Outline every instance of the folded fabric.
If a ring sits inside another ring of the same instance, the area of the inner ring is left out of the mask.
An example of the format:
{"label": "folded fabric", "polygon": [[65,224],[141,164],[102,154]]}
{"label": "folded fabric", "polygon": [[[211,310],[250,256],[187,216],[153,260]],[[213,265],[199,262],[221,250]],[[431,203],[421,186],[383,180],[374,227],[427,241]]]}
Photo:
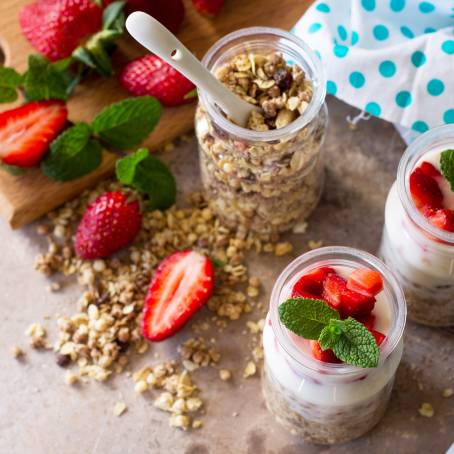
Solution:
{"label": "folded fabric", "polygon": [[327,0],[314,2],[292,30],[312,47],[322,60],[327,76],[327,92],[364,111],[420,133],[440,124],[454,123],[454,0],[423,1],[415,0]]}

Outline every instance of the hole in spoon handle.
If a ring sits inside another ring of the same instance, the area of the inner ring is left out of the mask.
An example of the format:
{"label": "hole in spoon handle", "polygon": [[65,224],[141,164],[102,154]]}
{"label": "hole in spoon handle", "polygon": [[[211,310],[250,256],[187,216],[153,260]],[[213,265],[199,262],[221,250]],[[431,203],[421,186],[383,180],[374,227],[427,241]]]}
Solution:
{"label": "hole in spoon handle", "polygon": [[181,60],[182,56],[182,52],[180,50],[176,49],[175,49],[171,52],[170,56],[173,60],[177,60],[175,61]]}

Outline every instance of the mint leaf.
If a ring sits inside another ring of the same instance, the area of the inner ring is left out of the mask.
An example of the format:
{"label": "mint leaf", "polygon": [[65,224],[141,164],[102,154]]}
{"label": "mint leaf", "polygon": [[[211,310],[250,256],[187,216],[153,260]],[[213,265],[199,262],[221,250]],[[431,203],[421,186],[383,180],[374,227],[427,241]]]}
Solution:
{"label": "mint leaf", "polygon": [[377,367],[379,359],[380,353],[375,339],[368,329],[361,323],[351,317],[344,320],[331,320],[329,327],[341,329],[337,339],[328,336],[323,338],[323,344],[320,342],[322,349],[331,348],[337,357],[341,360],[346,363],[365,368]]}
{"label": "mint leaf", "polygon": [[92,126],[95,133],[104,141],[108,144],[121,150],[130,148],[138,144],[144,140],[155,127],[159,119],[161,111],[160,103],[153,97],[149,96],[129,98],[113,104],[104,109],[101,113],[97,115],[93,121]]}
{"label": "mint leaf", "polygon": [[24,76],[24,89],[27,100],[42,100],[57,99],[66,100],[69,94],[68,89],[71,83],[71,79],[69,75],[60,71],[44,57],[40,55],[30,55],[28,62],[28,69]]}
{"label": "mint leaf", "polygon": [[322,331],[318,340],[322,349],[323,350],[332,349],[334,345],[338,342],[342,334],[342,328],[335,322],[344,323],[340,320],[330,320],[329,325],[325,326]]}
{"label": "mint leaf", "polygon": [[166,209],[175,203],[176,195],[176,184],[175,179],[167,166],[154,156],[150,155],[147,149],[143,148],[133,154],[117,161],[116,166],[116,175],[119,181],[124,184],[133,187],[139,191],[148,195],[150,199],[150,204],[152,209]]}
{"label": "mint leaf", "polygon": [[50,144],[50,152],[41,164],[41,171],[49,178],[56,181],[68,181],[76,179],[89,173],[95,169],[100,165],[102,158],[102,148],[98,141],[91,138],[91,129],[86,123],[78,123],[61,134]]}
{"label": "mint leaf", "polygon": [[454,189],[454,149],[450,149],[442,152],[440,158],[440,168],[441,172],[446,179],[450,184],[452,192]]}
{"label": "mint leaf", "polygon": [[279,306],[279,316],[282,323],[291,331],[298,335],[307,339],[311,339],[318,340],[321,333],[325,326],[329,324],[331,319],[339,319],[339,313],[327,305],[324,301],[304,298],[293,298],[287,300]]}
{"label": "mint leaf", "polygon": [[22,80],[22,76],[16,71],[12,68],[4,67],[0,67],[0,102],[11,102],[16,100],[18,96],[17,87],[21,84]]}

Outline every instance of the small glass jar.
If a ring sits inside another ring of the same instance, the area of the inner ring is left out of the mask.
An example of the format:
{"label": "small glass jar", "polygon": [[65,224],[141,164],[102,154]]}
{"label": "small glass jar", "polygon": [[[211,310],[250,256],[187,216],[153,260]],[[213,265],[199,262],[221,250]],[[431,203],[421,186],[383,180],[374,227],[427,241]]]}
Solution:
{"label": "small glass jar", "polygon": [[323,187],[324,173],[321,149],[327,123],[327,111],[325,103],[326,83],[321,62],[311,49],[297,37],[287,32],[273,28],[256,27],[239,30],[226,36],[217,42],[203,58],[202,63],[213,73],[236,56],[243,53],[262,54],[280,53],[287,62],[292,62],[301,68],[313,85],[313,94],[307,109],[294,121],[279,129],[260,132],[240,127],[227,119],[213,101],[204,93],[199,90],[199,104],[195,119],[195,127],[199,145],[202,181],[212,208],[227,225],[234,227],[240,226],[265,235],[271,235],[288,230],[309,216],[318,203]]}
{"label": "small glass jar", "polygon": [[431,224],[415,206],[409,188],[409,178],[417,163],[427,153],[436,149],[454,149],[454,125],[447,125],[433,129],[417,138],[407,149],[400,161],[396,181],[391,188],[387,198],[385,210],[385,222],[380,250],[380,256],[396,273],[405,291],[409,318],[419,323],[432,326],[447,326],[454,325],[454,233],[442,230]]}
{"label": "small glass jar", "polygon": [[[361,436],[377,424],[384,414],[393,385],[396,370],[400,362],[403,349],[402,336],[406,318],[406,306],[403,292],[395,276],[380,260],[368,253],[345,247],[325,247],[302,255],[287,266],[274,285],[263,336],[265,362],[262,380],[262,388],[267,407],[275,416],[277,420],[293,433],[312,443],[323,444],[341,443]],[[289,289],[300,276],[321,266],[356,268],[367,267],[380,272],[384,280],[383,301],[387,303],[389,324],[385,341],[380,345],[380,358],[378,368],[362,369],[351,365],[321,362],[313,357],[309,351],[299,348],[295,342],[295,336],[284,327],[279,318],[278,307],[289,296]]]}

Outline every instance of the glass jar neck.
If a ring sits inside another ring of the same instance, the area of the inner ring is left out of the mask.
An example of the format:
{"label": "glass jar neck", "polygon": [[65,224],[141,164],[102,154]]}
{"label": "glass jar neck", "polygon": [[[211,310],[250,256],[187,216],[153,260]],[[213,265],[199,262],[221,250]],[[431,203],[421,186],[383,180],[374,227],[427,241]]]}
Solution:
{"label": "glass jar neck", "polygon": [[409,183],[410,176],[416,165],[425,154],[433,150],[437,147],[446,146],[446,149],[450,148],[454,148],[454,124],[435,128],[419,136],[406,150],[399,163],[397,178],[397,187],[400,200],[410,222],[410,227],[414,227],[413,233],[420,236],[422,235],[427,239],[431,240],[435,247],[441,248],[446,247],[454,247],[454,233],[443,230],[438,228],[429,222],[425,216],[418,210],[413,201],[410,190]]}
{"label": "glass jar neck", "polygon": [[210,117],[218,126],[231,135],[244,140],[263,142],[283,141],[293,136],[314,119],[323,105],[326,94],[326,79],[321,61],[306,43],[291,33],[279,29],[264,27],[253,27],[238,30],[225,36],[211,47],[201,61],[212,73],[237,55],[247,53],[265,53],[276,52],[281,53],[286,60],[302,68],[306,75],[313,85],[313,96],[305,112],[294,121],[282,128],[264,132],[253,131],[234,124],[225,117],[212,99],[198,89],[199,101]]}
{"label": "glass jar neck", "polygon": [[273,287],[270,304],[269,313],[272,328],[278,344],[293,364],[306,374],[312,376],[322,374],[327,378],[352,378],[360,376],[371,369],[363,369],[347,364],[337,364],[321,362],[296,347],[289,334],[288,330],[284,327],[279,318],[278,307],[286,298],[285,291],[289,283],[297,276],[301,275],[303,271],[308,272],[321,266],[329,266],[334,267],[338,266],[355,268],[366,267],[376,270],[382,275],[384,282],[384,296],[390,307],[391,318],[390,327],[385,340],[380,348],[381,353],[379,367],[383,364],[398,346],[402,337],[406,319],[406,307],[404,294],[394,274],[378,259],[369,253],[351,248],[334,246],[318,249],[302,255],[289,264],[281,274]]}

